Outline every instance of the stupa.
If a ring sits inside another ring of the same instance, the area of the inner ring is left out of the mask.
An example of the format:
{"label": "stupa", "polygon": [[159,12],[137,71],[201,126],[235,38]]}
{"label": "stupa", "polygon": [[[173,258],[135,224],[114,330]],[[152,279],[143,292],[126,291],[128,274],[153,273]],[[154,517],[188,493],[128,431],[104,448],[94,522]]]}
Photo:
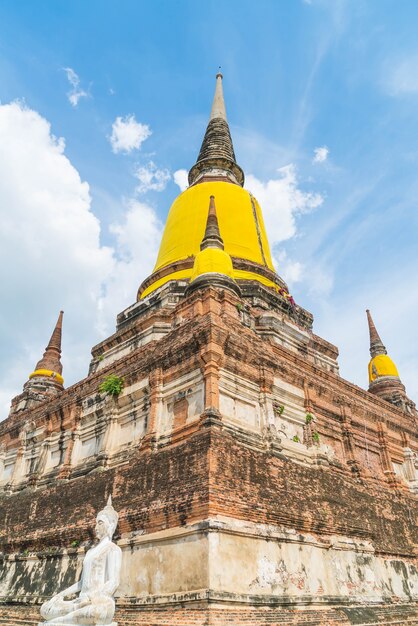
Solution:
{"label": "stupa", "polygon": [[40,605],[78,580],[85,553],[93,540],[90,522],[110,494],[120,518],[114,539],[123,553],[114,620],[125,626],[216,626],[418,624],[417,516],[417,413],[368,313],[371,341],[370,390],[361,389],[339,376],[337,347],[313,333],[313,315],[296,303],[273,265],[261,209],[255,197],[244,188],[244,172],[237,163],[226,115],[221,74],[217,75],[213,107],[198,159],[189,172],[189,187],[175,200],[169,212],[155,268],[138,289],[137,301],[118,315],[115,333],[93,348],[88,376],[65,390],[59,362],[61,323],[42,360],[0,427],[0,624],[38,624]]}

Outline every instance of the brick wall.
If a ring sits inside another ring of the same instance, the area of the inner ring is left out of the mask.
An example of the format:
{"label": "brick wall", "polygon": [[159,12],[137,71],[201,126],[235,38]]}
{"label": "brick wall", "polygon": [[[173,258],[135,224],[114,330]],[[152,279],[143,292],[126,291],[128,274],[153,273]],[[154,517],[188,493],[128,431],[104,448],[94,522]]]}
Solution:
{"label": "brick wall", "polygon": [[6,552],[39,549],[49,546],[69,546],[73,540],[86,541],[93,538],[92,529],[95,515],[105,504],[108,494],[112,493],[114,505],[120,514],[119,533],[125,533],[135,529],[150,532],[180,525],[207,517],[208,495],[208,452],[210,437],[208,433],[201,433],[193,439],[171,448],[155,452],[138,450],[136,456],[127,464],[114,469],[105,470],[66,482],[59,483],[42,490],[27,490],[0,496],[0,551]]}
{"label": "brick wall", "polygon": [[390,554],[414,557],[418,538],[416,523],[418,508],[417,499],[407,494],[358,480],[328,468],[299,465],[293,462],[240,444],[231,434],[215,428],[213,432],[210,451],[211,477],[210,489],[211,499],[210,515],[220,514],[261,523],[281,525],[303,531],[327,534],[333,533],[372,539],[377,551]]}

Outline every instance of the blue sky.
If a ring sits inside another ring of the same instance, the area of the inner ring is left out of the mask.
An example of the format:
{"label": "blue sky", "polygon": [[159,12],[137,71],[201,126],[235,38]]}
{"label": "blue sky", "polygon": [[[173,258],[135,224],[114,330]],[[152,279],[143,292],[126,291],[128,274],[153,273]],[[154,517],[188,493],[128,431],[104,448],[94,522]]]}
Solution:
{"label": "blue sky", "polygon": [[[413,399],[418,400],[417,310],[418,86],[418,4],[413,0],[337,0],[183,1],[1,1],[0,8],[0,256],[2,373],[1,418],[6,416],[10,397],[18,392],[41,355],[59,310],[65,309],[63,365],[67,385],[87,374],[90,347],[114,330],[115,315],[134,301],[138,285],[152,268],[167,210],[180,189],[181,172],[194,164],[209,115],[217,67],[222,66],[227,110],[238,162],[247,174],[247,185],[261,201],[278,270],[289,283],[296,301],[315,315],[315,332],[339,346],[341,375],[361,386],[367,387],[368,339],[365,310],[369,306],[383,339]],[[117,118],[127,134],[119,149],[111,137]]]}

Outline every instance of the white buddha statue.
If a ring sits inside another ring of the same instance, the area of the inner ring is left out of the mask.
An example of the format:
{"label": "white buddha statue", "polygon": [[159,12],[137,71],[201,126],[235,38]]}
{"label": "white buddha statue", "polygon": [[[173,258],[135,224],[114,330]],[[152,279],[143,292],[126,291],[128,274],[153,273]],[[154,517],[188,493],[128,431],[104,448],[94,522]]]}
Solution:
{"label": "white buddha statue", "polygon": [[[103,510],[98,513],[96,520],[95,532],[99,542],[87,552],[84,559],[80,581],[60,592],[42,605],[40,611],[43,618],[48,621],[39,623],[39,626],[57,624],[69,626],[78,625],[106,625],[117,626],[116,622],[112,621],[115,610],[115,603],[113,595],[119,584],[119,578],[121,566],[121,549],[112,540],[118,521],[118,515],[112,505],[110,495],[107,504]],[[65,600],[66,596],[79,594],[75,600]]]}

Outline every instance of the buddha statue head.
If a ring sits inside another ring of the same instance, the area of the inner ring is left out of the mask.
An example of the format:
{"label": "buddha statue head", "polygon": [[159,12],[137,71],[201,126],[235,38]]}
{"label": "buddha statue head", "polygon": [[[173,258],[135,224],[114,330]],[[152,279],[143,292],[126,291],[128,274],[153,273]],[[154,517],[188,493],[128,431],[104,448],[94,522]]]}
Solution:
{"label": "buddha statue head", "polygon": [[106,506],[97,514],[96,521],[96,525],[95,530],[97,538],[100,540],[107,535],[111,540],[114,534],[118,521],[118,514],[112,506],[112,500],[110,494]]}

